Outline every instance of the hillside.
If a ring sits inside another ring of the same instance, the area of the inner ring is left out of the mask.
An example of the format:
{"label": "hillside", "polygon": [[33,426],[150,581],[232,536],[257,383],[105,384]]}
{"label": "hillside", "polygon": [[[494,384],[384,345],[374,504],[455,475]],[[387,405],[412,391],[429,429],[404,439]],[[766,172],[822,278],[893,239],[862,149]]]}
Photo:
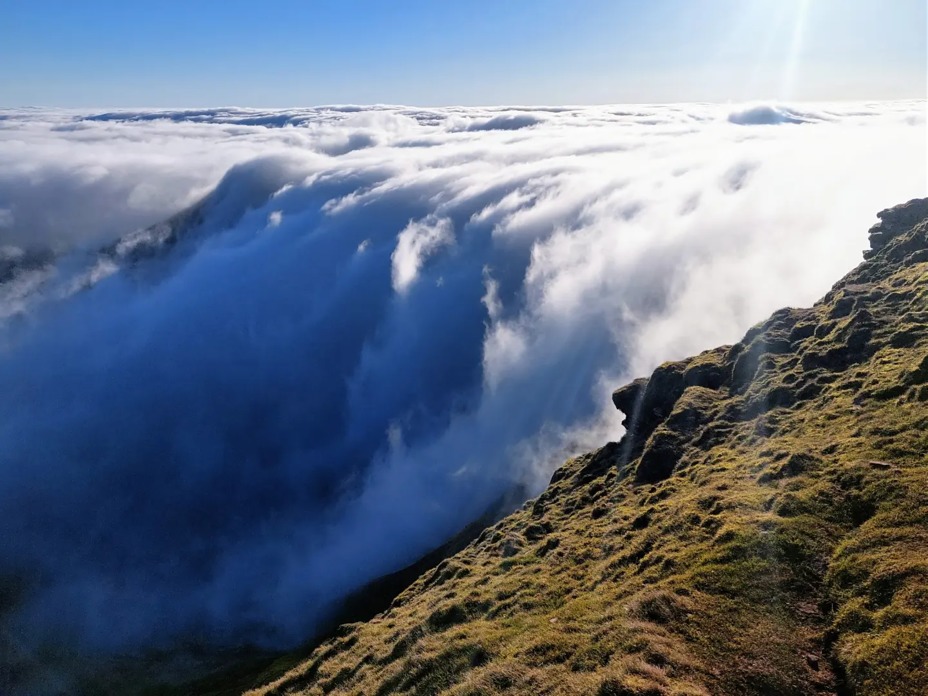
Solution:
{"label": "hillside", "polygon": [[365,623],[349,624],[288,673],[252,694],[553,694],[636,696],[731,694],[914,696],[928,693],[928,371],[928,199],[882,212],[864,262],[810,309],[781,309],[737,343],[659,367],[652,375],[615,391],[614,402],[627,415],[624,439],[565,463],[542,495],[486,531],[467,548],[424,575],[395,600],[389,610]]}

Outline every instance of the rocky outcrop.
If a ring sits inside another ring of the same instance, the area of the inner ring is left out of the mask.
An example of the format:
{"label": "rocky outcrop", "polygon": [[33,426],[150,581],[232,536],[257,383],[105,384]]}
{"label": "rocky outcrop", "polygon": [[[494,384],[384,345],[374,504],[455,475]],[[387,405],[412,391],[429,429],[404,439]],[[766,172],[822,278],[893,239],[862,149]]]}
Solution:
{"label": "rocky outcrop", "polygon": [[[704,444],[713,440],[712,430],[726,430],[725,423],[741,421],[776,408],[793,408],[818,396],[825,385],[835,380],[828,373],[841,372],[869,360],[881,347],[913,343],[925,333],[920,323],[911,325],[900,333],[892,315],[881,311],[881,305],[915,297],[917,293],[874,295],[872,282],[865,282],[875,268],[888,262],[912,266],[924,260],[928,218],[928,199],[919,199],[878,213],[881,221],[870,230],[871,249],[864,255],[871,261],[852,273],[847,282],[839,283],[820,304],[829,306],[824,314],[816,309],[781,309],[764,322],[750,329],[741,341],[729,348],[717,349],[688,360],[660,365],[649,378],[641,378],[613,392],[613,404],[625,414],[626,434],[620,444],[626,464],[637,458],[636,481],[650,483],[670,477],[689,445],[699,440]],[[730,402],[722,414],[714,414],[705,394],[695,395],[697,387],[740,399]],[[889,390],[918,399],[922,391],[903,388],[901,384]]]}
{"label": "rocky outcrop", "polygon": [[908,231],[919,223],[928,218],[928,199],[915,199],[906,203],[884,210],[877,214],[880,221],[869,230],[869,238],[871,249],[865,253],[865,258],[869,258],[898,236]]}

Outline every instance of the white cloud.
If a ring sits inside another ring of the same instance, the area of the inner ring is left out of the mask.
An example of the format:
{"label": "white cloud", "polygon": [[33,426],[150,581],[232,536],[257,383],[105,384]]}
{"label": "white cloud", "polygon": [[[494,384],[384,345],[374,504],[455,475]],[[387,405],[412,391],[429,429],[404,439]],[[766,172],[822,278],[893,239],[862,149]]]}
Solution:
{"label": "white cloud", "polygon": [[[135,648],[194,629],[223,642],[247,634],[270,643],[301,640],[341,596],[372,578],[403,566],[484,511],[502,493],[521,483],[536,493],[564,457],[621,435],[607,392],[661,362],[729,341],[779,306],[809,304],[857,262],[876,210],[926,193],[924,102],[743,107],[699,105],[531,109],[437,109],[337,107],[285,111],[225,110],[138,113],[6,112],[0,122],[0,208],[10,212],[0,238],[12,279],[0,288],[0,333],[0,564],[43,568],[48,586],[20,620],[38,639],[69,631],[98,648]],[[202,205],[175,225],[134,233],[109,255],[91,251],[127,233],[165,219],[212,190]],[[33,255],[27,265],[22,248],[53,246],[59,256]]]}
{"label": "white cloud", "polygon": [[267,227],[270,228],[278,227],[280,225],[283,215],[281,211],[278,210],[270,212],[267,219]]}
{"label": "white cloud", "polygon": [[452,222],[446,218],[410,222],[399,234],[395,249],[391,257],[393,285],[395,291],[402,293],[414,282],[426,260],[442,248],[454,242]]}

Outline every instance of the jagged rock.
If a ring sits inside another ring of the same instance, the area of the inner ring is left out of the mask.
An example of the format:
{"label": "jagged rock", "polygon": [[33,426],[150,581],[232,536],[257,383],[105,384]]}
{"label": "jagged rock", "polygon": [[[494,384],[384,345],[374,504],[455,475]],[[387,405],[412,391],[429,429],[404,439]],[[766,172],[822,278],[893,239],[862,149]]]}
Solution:
{"label": "jagged rock", "polygon": [[[541,496],[481,536],[457,556],[441,586],[420,578],[385,615],[351,627],[354,644],[330,641],[259,694],[300,693],[512,693],[688,694],[914,696],[928,693],[928,580],[925,563],[928,410],[928,294],[926,290],[928,223],[898,232],[810,310],[783,310],[751,329],[740,343],[663,366],[613,393],[614,405],[626,415],[624,440],[572,459],[559,470]],[[901,218],[887,215],[887,230]]]}
{"label": "jagged rock", "polygon": [[593,454],[576,475],[576,479],[578,483],[586,483],[604,474],[617,463],[617,459],[620,452],[619,443],[611,442],[605,445]]}
{"label": "jagged rock", "polygon": [[647,380],[637,380],[613,393],[613,402],[627,417],[622,421],[627,431],[623,441],[630,461],[641,453],[646,441],[658,426],[669,416],[676,402],[686,387],[684,376],[688,361],[666,363],[657,368]]}
{"label": "jagged rock", "polygon": [[884,247],[893,239],[901,234],[910,230],[919,223],[928,218],[928,198],[910,200],[906,203],[882,211],[876,216],[881,220],[869,230],[869,238],[871,250],[865,253],[865,258],[868,258]]}
{"label": "jagged rock", "polygon": [[[778,385],[766,390],[760,390],[752,394],[745,402],[740,415],[742,420],[750,420],[762,414],[777,408],[789,408],[796,404],[800,399],[799,393],[794,389],[785,385]],[[814,392],[810,390],[803,393],[807,396]]]}
{"label": "jagged rock", "polygon": [[686,388],[681,396],[676,402],[670,415],[653,432],[645,444],[636,471],[636,480],[640,483],[655,483],[668,477],[676,469],[682,454],[693,439],[699,437],[705,428],[716,416],[716,406],[723,397],[720,392],[703,387],[694,386]]}
{"label": "jagged rock", "polygon": [[804,369],[811,370],[818,368],[834,371],[840,371],[868,359],[879,347],[871,342],[874,332],[879,326],[870,312],[863,308],[855,313],[841,325],[831,332],[829,346],[825,351],[810,350],[803,355],[802,362]]}
{"label": "jagged rock", "polygon": [[[722,347],[688,360],[660,365],[649,378],[638,379],[614,392],[612,401],[626,416],[623,423],[627,431],[622,444],[626,462],[640,458],[634,472],[638,483],[653,483],[669,476],[675,469],[682,451],[694,441],[706,446],[729,435],[733,423],[752,420],[775,409],[790,408],[820,396],[829,382],[828,373],[844,371],[870,358],[886,340],[879,338],[880,323],[868,308],[876,298],[889,304],[911,303],[916,295],[912,289],[877,293],[865,267],[858,282],[839,283],[826,298],[828,310],[824,318],[813,309],[782,309],[748,331],[740,342],[730,347]],[[906,249],[906,260],[925,249],[925,233],[912,228],[928,215],[928,199],[914,201],[880,213],[881,223],[874,228],[875,249],[885,249],[889,261],[898,261],[899,249]],[[745,395],[743,401],[725,406],[726,414],[715,418],[711,403],[687,403],[683,395],[693,386]],[[886,385],[878,394],[894,398],[921,380],[906,375],[901,385]],[[913,329],[889,339],[895,346],[912,345],[921,336],[916,322]],[[796,371],[777,380],[768,377],[786,371],[779,357],[792,355]],[[917,400],[921,393],[914,388],[910,398]]]}
{"label": "jagged rock", "polygon": [[662,365],[655,369],[648,381],[642,397],[639,418],[646,423],[663,421],[670,413],[676,401],[682,394],[686,386],[683,377],[687,362],[670,362]]}

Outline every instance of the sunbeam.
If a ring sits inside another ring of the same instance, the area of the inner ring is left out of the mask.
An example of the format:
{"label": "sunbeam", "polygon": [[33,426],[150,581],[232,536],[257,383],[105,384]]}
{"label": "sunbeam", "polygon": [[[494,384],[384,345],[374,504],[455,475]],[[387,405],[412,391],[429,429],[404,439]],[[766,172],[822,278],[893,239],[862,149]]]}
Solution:
{"label": "sunbeam", "polygon": [[791,39],[785,61],[779,97],[788,100],[796,97],[796,86],[806,30],[808,13],[811,0],[798,0],[795,10]]}

